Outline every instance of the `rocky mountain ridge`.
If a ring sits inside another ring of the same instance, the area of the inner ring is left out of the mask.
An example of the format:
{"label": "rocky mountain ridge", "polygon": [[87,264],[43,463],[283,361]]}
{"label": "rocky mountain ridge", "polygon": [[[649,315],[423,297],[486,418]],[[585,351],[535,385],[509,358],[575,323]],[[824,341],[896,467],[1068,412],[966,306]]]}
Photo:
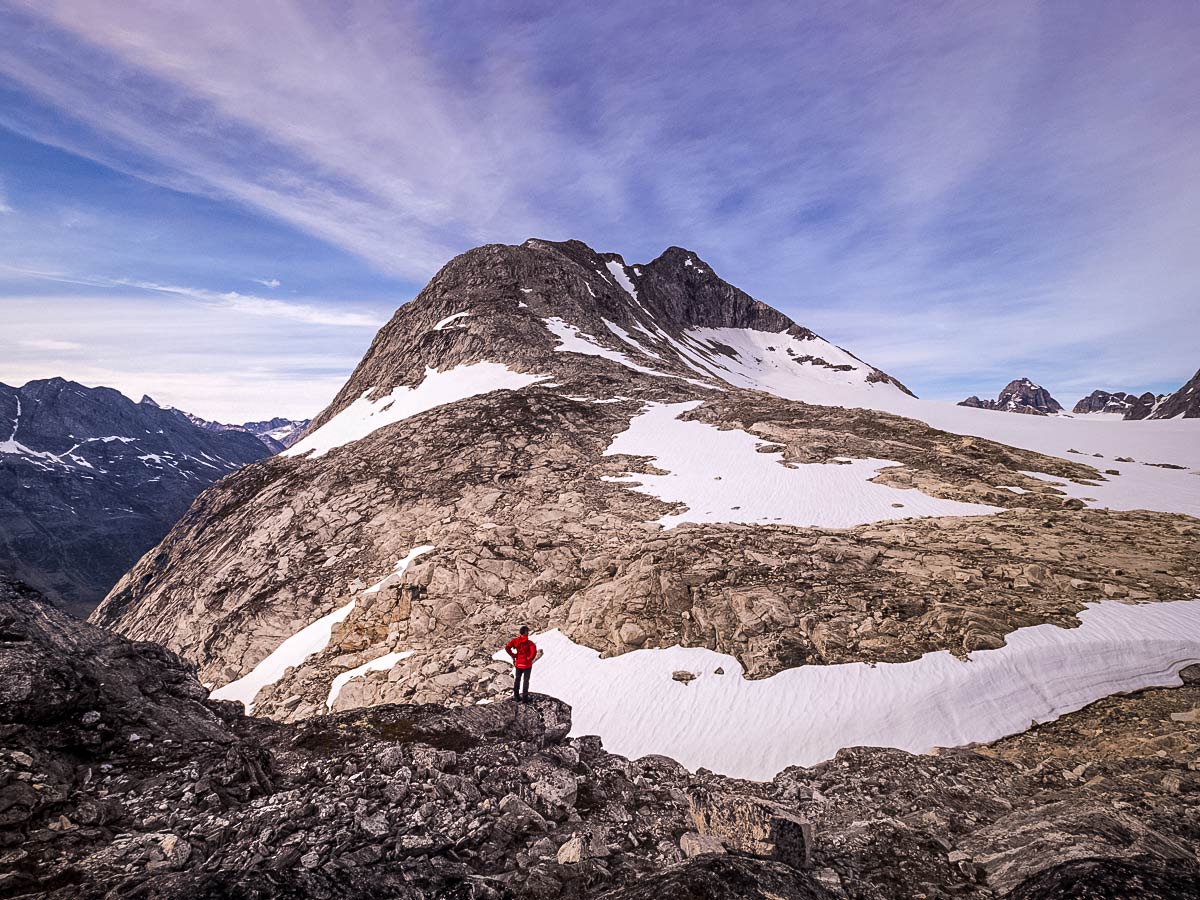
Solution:
{"label": "rocky mountain ridge", "polygon": [[630,266],[616,253],[598,253],[579,241],[555,242],[532,239],[519,246],[487,245],[458,256],[439,271],[413,302],[403,305],[379,332],[359,365],[331,404],[312,421],[312,433],[364,396],[379,398],[422,382],[428,368],[441,372],[483,361],[501,361],[510,369],[561,378],[579,372],[577,355],[588,357],[587,366],[628,378],[631,371],[661,379],[665,387],[692,379],[718,389],[722,383],[753,388],[755,380],[734,348],[722,343],[721,329],[748,330],[777,337],[777,344],[755,349],[774,368],[800,367],[835,380],[882,384],[909,393],[898,381],[823,339],[719,278],[696,253],[672,246],[650,263]]}
{"label": "rocky mountain ridge", "polygon": [[[382,329],[345,388],[292,449],[235,474],[204,494],[167,538],[117,585],[93,619],[138,639],[156,640],[199,664],[203,681],[224,691],[243,681],[256,711],[287,721],[387,701],[470,704],[502,694],[505,667],[492,659],[498,637],[518,623],[553,630],[606,656],[678,644],[731,654],[757,679],[803,664],[913,660],[930,651],[998,649],[1017,628],[1051,622],[1070,626],[1088,599],[1187,600],[1200,594],[1193,519],[1177,515],[1090,510],[1064,487],[1100,488],[1115,471],[932,428],[923,422],[858,407],[816,405],[830,397],[909,397],[893,379],[724,282],[694,253],[673,247],[652,263],[631,265],[578,244],[531,240],[517,247],[484,246],[454,259]],[[323,622],[326,637],[298,657],[283,653],[288,641]],[[786,504],[809,495],[824,500],[803,508]]]}
{"label": "rocky mountain ridge", "polygon": [[[1195,375],[1175,392],[1155,398],[1152,404],[1145,402],[1145,395],[1128,417],[1133,418],[1165,419],[1182,418],[1200,418],[1200,370]],[[1134,415],[1135,409],[1138,414]]]}
{"label": "rocky mountain ridge", "polygon": [[255,437],[241,432],[211,433],[199,429],[173,411],[162,409],[147,397],[137,404],[110,388],[91,388],[60,378],[31,381],[19,388],[0,384],[0,565],[0,571],[20,576],[76,615],[87,615],[128,568],[163,536],[204,488],[244,465],[266,457],[268,451]]}
{"label": "rocky mountain ridge", "polygon": [[768,782],[745,782],[687,770],[663,756],[630,760],[607,752],[597,736],[572,736],[571,709],[549,696],[456,709],[416,705],[377,706],[290,725],[246,717],[235,704],[207,700],[191,666],[168,651],[65,618],[15,581],[0,580],[0,897],[91,898],[129,896],[158,900],[286,897],[399,898],[450,897],[470,900],[694,897],[698,900],[889,900],[900,897],[1036,900],[1084,896],[1184,900],[1200,897],[1196,823],[1200,800],[1200,671],[1184,670],[1184,687],[1110,698],[1062,720],[989,745],[917,754],[856,747],[817,767],[792,767]]}
{"label": "rocky mountain ridge", "polygon": [[1186,383],[1173,393],[1156,395],[1149,391],[1139,395],[1119,391],[1112,393],[1102,390],[1097,390],[1077,403],[1073,410],[1075,414],[1104,413],[1120,413],[1128,420],[1191,418],[1200,417],[1200,370]]}
{"label": "rocky mountain ridge", "polygon": [[1060,413],[1063,408],[1049,393],[1046,389],[1026,378],[1021,378],[1012,381],[1002,389],[996,400],[982,400],[974,395],[962,401],[958,405],[976,408],[1036,415],[1047,415]]}
{"label": "rocky mountain ridge", "polygon": [[1072,413],[1079,415],[1099,413],[1125,415],[1137,400],[1137,396],[1131,393],[1121,391],[1113,392],[1097,389],[1087,396],[1079,400],[1072,409]]}

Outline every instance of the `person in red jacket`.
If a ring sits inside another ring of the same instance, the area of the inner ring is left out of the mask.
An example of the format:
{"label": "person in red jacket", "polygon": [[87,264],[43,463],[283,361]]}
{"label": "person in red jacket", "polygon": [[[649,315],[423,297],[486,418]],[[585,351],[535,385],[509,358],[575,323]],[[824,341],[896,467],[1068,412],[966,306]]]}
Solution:
{"label": "person in red jacket", "polygon": [[529,681],[533,663],[538,653],[535,643],[528,638],[528,626],[521,626],[519,635],[508,642],[504,649],[513,661],[515,669],[514,688],[514,700],[521,702],[528,702]]}

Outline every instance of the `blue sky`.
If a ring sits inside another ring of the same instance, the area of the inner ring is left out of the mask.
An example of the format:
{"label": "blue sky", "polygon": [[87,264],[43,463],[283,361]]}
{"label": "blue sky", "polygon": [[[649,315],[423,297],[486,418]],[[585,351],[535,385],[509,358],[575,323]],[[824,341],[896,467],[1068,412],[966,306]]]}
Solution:
{"label": "blue sky", "polygon": [[934,398],[992,395],[1010,378],[1027,374],[1068,404],[1093,388],[1171,390],[1196,371],[1200,272],[1200,8],[1195,2],[814,3],[350,3],[0,0],[0,380],[10,383],[59,374],[228,420],[314,413],[334,394],[383,321],[452,255],[480,243],[575,237],[643,262],[673,243],[693,248],[725,278]]}

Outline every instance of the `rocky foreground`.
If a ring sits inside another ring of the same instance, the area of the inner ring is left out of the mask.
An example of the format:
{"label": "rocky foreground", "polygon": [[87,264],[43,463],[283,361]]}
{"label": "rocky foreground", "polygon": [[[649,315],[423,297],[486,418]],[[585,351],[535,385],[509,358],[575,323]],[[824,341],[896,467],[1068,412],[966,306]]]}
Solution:
{"label": "rocky foreground", "polygon": [[2,581],[0,596],[0,897],[316,897],[909,898],[1200,898],[1200,669],[1186,669],[1184,687],[1111,698],[1069,717],[988,746],[922,755],[872,748],[851,749],[816,767],[788,769],[770,782],[753,784],[688,770],[661,756],[632,761],[606,752],[597,737],[570,737],[570,708],[549,697],[448,710],[437,706],[385,705],[288,724],[244,717],[236,705],[209,701],[191,666],[155,644],[134,642],[67,619],[16,582]]}

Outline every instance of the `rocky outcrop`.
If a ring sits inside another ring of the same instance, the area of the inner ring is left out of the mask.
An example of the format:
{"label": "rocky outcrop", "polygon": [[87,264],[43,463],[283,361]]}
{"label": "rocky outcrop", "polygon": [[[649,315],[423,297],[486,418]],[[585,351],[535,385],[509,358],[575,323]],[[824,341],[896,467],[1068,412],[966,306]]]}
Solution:
{"label": "rocky outcrop", "polygon": [[818,767],[788,769],[768,783],[739,781],[685,769],[663,756],[630,760],[605,752],[598,737],[569,737],[570,709],[549,696],[455,709],[426,705],[385,705],[286,724],[244,717],[233,704],[207,701],[188,664],[153,644],[133,642],[66,618],[19,585],[0,580],[0,898],[56,898],[378,897],[577,898],[864,898],[1040,898],[1081,896],[1086,887],[1109,897],[1188,898],[1198,882],[1194,832],[1200,794],[1195,758],[1200,748],[1200,672],[1184,670],[1185,686],[1107,699],[1081,712],[987,746],[922,755],[868,748],[850,749]]}
{"label": "rocky outcrop", "polygon": [[19,389],[0,384],[0,572],[15,575],[32,584],[74,615],[86,616],[136,560],[162,538],[200,492],[226,474],[269,454],[260,441],[248,433],[210,433],[197,428],[175,411],[162,409],[148,397],[135,404],[115,389],[89,387],[57,378],[30,382]]}
{"label": "rocky outcrop", "polygon": [[1096,390],[1087,396],[1079,400],[1072,409],[1073,413],[1079,415],[1098,413],[1126,415],[1137,399],[1134,394],[1121,391],[1111,392],[1100,390]]}
{"label": "rocky outcrop", "polygon": [[1049,393],[1046,389],[1034,383],[1027,378],[1021,378],[1011,382],[1001,391],[996,400],[982,400],[976,396],[969,397],[957,405],[985,409],[1039,415],[1055,414],[1062,411],[1062,407]]}
{"label": "rocky outcrop", "polygon": [[[1189,381],[1176,391],[1170,394],[1156,399],[1144,416],[1138,414],[1137,418],[1165,419],[1180,418],[1200,418],[1200,370]],[[1138,409],[1139,413],[1145,409],[1145,404],[1139,404]]]}
{"label": "rocky outcrop", "polygon": [[1130,407],[1125,414],[1125,420],[1142,420],[1150,417],[1161,403],[1165,400],[1168,395],[1156,395],[1151,392],[1146,392],[1132,400]]}

